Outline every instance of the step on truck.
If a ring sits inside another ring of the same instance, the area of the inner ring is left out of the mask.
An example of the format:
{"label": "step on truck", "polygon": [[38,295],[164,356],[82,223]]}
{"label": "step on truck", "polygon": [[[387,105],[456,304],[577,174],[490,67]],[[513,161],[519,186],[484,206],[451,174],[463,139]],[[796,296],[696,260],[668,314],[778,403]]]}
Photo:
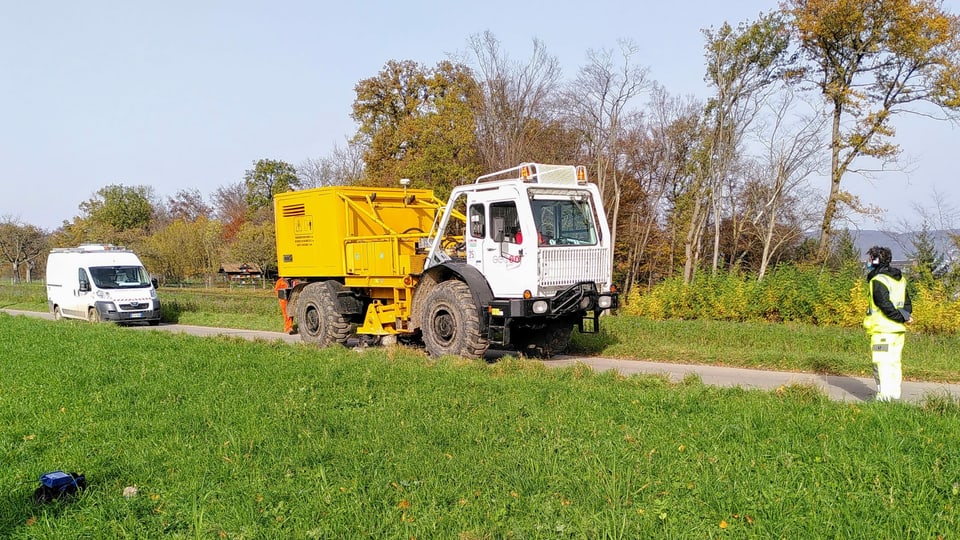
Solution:
{"label": "step on truck", "polygon": [[574,326],[582,332],[598,332],[601,312],[617,307],[618,296],[611,282],[611,252],[610,235],[599,191],[587,178],[583,166],[530,163],[478,177],[474,183],[455,187],[446,203],[436,198],[431,190],[408,188],[409,180],[401,180],[402,187],[327,187],[276,194],[274,201],[279,280],[276,286],[283,315],[305,342],[324,346],[356,339],[367,344],[421,341],[430,355],[482,357],[488,348],[517,351],[526,355],[549,356],[566,349]]}

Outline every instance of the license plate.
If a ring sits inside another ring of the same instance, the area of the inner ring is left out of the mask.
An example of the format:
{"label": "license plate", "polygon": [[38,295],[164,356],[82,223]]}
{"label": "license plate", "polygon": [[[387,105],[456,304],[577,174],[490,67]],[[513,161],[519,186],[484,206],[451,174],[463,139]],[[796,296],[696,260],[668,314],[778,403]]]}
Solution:
{"label": "license plate", "polygon": [[141,312],[136,312],[138,313],[133,313],[129,316],[132,318],[142,318],[144,314]]}

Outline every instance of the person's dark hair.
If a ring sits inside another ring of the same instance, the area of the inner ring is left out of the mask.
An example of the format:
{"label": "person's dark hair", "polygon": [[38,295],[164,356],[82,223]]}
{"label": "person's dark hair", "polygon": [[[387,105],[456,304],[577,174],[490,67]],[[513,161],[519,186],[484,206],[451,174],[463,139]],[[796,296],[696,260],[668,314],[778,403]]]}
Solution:
{"label": "person's dark hair", "polygon": [[892,260],[892,253],[889,248],[878,246],[872,246],[867,252],[867,256],[870,262],[878,258],[879,262],[879,266],[886,266],[890,264]]}

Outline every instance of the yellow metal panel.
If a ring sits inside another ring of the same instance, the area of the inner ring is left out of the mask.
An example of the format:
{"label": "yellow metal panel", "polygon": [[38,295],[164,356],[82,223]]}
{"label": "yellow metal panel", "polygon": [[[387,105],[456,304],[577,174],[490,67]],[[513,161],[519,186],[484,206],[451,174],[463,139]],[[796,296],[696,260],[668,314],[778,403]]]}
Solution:
{"label": "yellow metal panel", "polygon": [[348,274],[369,275],[369,260],[368,251],[364,244],[348,243],[346,246],[346,258],[347,268],[346,270]]}
{"label": "yellow metal panel", "polygon": [[275,195],[276,236],[279,274],[285,277],[340,277],[355,276],[373,279],[401,277],[422,271],[423,256],[416,253],[416,242],[430,231],[436,212],[444,205],[435,199],[431,191],[395,188],[343,187],[339,186],[282,193]]}

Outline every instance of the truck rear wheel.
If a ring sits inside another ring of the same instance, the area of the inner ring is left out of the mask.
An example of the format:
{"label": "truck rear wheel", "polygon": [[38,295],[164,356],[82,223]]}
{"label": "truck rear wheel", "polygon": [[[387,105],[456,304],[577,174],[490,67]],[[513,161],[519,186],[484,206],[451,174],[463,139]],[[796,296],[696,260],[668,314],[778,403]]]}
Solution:
{"label": "truck rear wheel", "polygon": [[62,311],[59,305],[55,305],[57,306],[54,306],[54,320],[59,321],[63,319],[63,316]]}
{"label": "truck rear wheel", "polygon": [[353,330],[352,324],[337,312],[336,298],[332,291],[337,288],[342,287],[339,283],[317,282],[306,285],[300,294],[297,303],[296,320],[298,327],[298,331],[303,341],[323,346],[338,343],[342,344],[346,342]]}
{"label": "truck rear wheel", "polygon": [[447,354],[473,358],[482,357],[489,345],[488,340],[481,334],[478,312],[468,286],[461,281],[451,280],[439,284],[429,291],[424,301],[425,311],[422,318],[422,335],[424,344],[429,354],[439,356]]}

